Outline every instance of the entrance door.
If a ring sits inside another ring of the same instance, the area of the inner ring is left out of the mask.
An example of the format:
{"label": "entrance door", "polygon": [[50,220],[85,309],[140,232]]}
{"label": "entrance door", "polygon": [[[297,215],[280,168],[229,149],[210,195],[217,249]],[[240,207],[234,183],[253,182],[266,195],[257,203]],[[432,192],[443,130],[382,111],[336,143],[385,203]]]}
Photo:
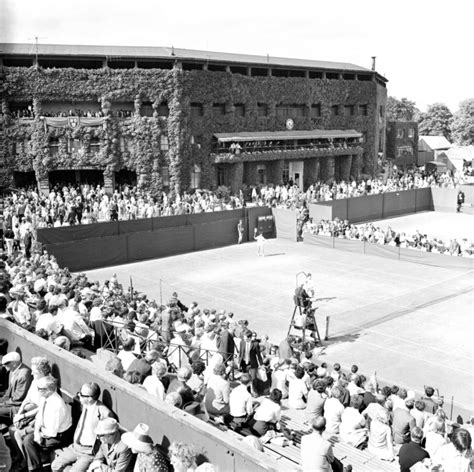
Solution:
{"label": "entrance door", "polygon": [[303,188],[303,176],[304,162],[302,161],[290,161],[289,164],[289,177],[292,182],[293,180],[293,184],[297,186],[302,192]]}

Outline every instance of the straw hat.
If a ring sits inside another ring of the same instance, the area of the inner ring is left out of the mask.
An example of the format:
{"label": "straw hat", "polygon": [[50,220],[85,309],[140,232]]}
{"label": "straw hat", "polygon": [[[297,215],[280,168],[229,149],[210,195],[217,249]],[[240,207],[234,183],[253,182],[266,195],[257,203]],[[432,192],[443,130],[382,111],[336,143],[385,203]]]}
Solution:
{"label": "straw hat", "polygon": [[121,438],[122,442],[132,449],[139,452],[144,453],[151,453],[153,445],[153,441],[149,435],[149,426],[143,423],[139,423],[134,429],[133,432],[127,432],[122,434]]}
{"label": "straw hat", "polygon": [[101,435],[112,434],[118,431],[119,427],[118,423],[115,419],[111,418],[106,418],[106,419],[99,421],[99,422],[95,430],[95,434],[97,435]]}

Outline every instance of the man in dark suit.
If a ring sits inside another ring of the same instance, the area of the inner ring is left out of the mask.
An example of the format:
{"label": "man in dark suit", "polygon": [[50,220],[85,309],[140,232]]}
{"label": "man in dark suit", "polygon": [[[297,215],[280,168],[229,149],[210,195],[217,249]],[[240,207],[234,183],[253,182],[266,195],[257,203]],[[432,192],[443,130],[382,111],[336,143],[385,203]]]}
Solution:
{"label": "man in dark suit", "polygon": [[252,332],[249,330],[245,332],[244,337],[241,341],[239,355],[238,364],[242,372],[248,372],[253,381],[256,377],[258,368],[263,362],[260,350],[260,346],[258,340],[252,340]]}
{"label": "man in dark suit", "polygon": [[2,358],[2,363],[10,373],[9,378],[9,386],[3,397],[0,397],[0,422],[8,425],[12,425],[12,419],[22,402],[26,396],[32,380],[31,370],[27,366],[22,363],[20,354],[16,352],[9,352]]}
{"label": "man in dark suit", "polygon": [[234,338],[232,334],[229,330],[229,324],[227,321],[223,321],[221,324],[222,329],[217,343],[218,351],[222,356],[225,362],[226,362],[232,359],[234,354],[235,346]]}
{"label": "man in dark suit", "polygon": [[400,448],[399,455],[400,472],[409,472],[411,467],[415,464],[422,461],[424,459],[430,457],[428,452],[421,447],[421,442],[423,438],[423,434],[422,430],[418,427],[414,427],[411,433],[411,442],[405,444]]}
{"label": "man in dark suit", "polygon": [[88,471],[113,472],[129,472],[133,471],[132,452],[121,440],[121,435],[119,430],[119,426],[116,420],[112,418],[107,418],[100,421],[95,431],[101,442],[100,448],[95,456],[93,461],[89,467]]}

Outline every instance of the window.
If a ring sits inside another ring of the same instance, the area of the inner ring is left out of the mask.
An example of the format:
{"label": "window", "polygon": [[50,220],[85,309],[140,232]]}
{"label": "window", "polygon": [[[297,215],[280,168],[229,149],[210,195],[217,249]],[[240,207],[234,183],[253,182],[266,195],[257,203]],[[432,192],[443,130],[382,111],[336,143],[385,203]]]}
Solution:
{"label": "window", "polygon": [[95,155],[96,154],[98,154],[100,150],[100,143],[99,138],[94,137],[96,138],[91,138],[90,145],[90,152]]}
{"label": "window", "polygon": [[339,114],[339,105],[335,105],[331,106],[331,116],[338,116]]}
{"label": "window", "polygon": [[360,139],[360,143],[366,143],[367,141],[367,132],[362,132],[362,137]]}
{"label": "window", "polygon": [[200,103],[191,103],[190,112],[192,118],[202,117],[204,113],[203,112],[203,105]]}
{"label": "window", "polygon": [[266,184],[266,165],[262,164],[261,164],[257,166],[257,183],[262,184]]}
{"label": "window", "polygon": [[198,164],[194,164],[191,170],[191,188],[195,189],[200,187],[201,172],[201,168]]}
{"label": "window", "polygon": [[[50,137],[49,142],[49,150],[50,156],[54,156],[58,154],[59,150],[59,139],[55,137]],[[19,147],[17,145],[17,153]]]}
{"label": "window", "polygon": [[321,104],[312,104],[310,110],[310,114],[311,118],[316,118],[321,116]]}
{"label": "window", "polygon": [[169,170],[168,166],[162,166],[161,168],[161,172],[162,184],[164,187],[169,187]]}
{"label": "window", "polygon": [[167,104],[168,103],[162,103],[158,106],[157,110],[158,116],[161,117],[168,117],[169,115],[169,108]]}
{"label": "window", "polygon": [[359,115],[363,116],[367,116],[368,114],[368,105],[366,104],[360,104],[359,107]]}
{"label": "window", "polygon": [[354,114],[354,105],[345,105],[344,108],[344,116],[353,116]]}
{"label": "window", "polygon": [[140,113],[141,111],[141,116],[150,117],[154,116],[153,115],[153,110],[152,103],[150,102],[144,102],[141,104]]}
{"label": "window", "polygon": [[384,115],[384,108],[383,106],[379,106],[379,115],[382,119]]}
{"label": "window", "polygon": [[168,136],[162,134],[160,137],[160,150],[163,151],[168,151],[169,149],[169,145]]}
{"label": "window", "polygon": [[291,104],[280,104],[282,105],[277,105],[276,109],[276,113],[277,117],[284,118],[296,118],[305,116],[305,105]]}
{"label": "window", "polygon": [[401,128],[397,130],[397,138],[399,139],[403,139],[405,136],[405,130]]}
{"label": "window", "polygon": [[414,128],[409,128],[408,131],[408,138],[414,138],[415,134],[415,132]]}
{"label": "window", "polygon": [[214,103],[212,107],[212,110],[213,116],[221,116],[225,115],[225,104],[218,103]]}
{"label": "window", "polygon": [[403,146],[399,146],[397,149],[397,157],[410,156],[414,155],[413,154],[413,146],[411,145],[405,145]]}
{"label": "window", "polygon": [[288,183],[289,179],[289,161],[285,161],[283,162],[282,175],[282,181],[285,185]]}
{"label": "window", "polygon": [[235,117],[245,117],[245,105],[243,104],[236,104],[234,105],[235,111]]}
{"label": "window", "polygon": [[268,115],[268,105],[263,103],[258,103],[257,108],[258,117],[267,117]]}

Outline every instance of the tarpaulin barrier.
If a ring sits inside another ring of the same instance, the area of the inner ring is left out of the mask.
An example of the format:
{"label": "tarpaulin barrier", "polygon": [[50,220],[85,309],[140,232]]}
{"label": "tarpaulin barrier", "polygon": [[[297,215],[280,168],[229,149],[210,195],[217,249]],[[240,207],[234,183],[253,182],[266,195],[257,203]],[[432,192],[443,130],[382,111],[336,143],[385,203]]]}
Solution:
{"label": "tarpaulin barrier", "polygon": [[120,220],[118,223],[118,230],[119,234],[125,234],[138,232],[145,231],[150,231],[153,229],[152,224],[153,218],[141,218],[143,219],[127,220]]}
{"label": "tarpaulin barrier", "polygon": [[168,216],[156,217],[152,218],[152,229],[154,230],[162,228],[166,228],[179,226],[183,226],[187,224],[187,215],[176,215],[172,216]]}
{"label": "tarpaulin barrier", "polygon": [[416,194],[415,190],[407,190],[409,191],[391,192],[383,194],[382,218],[388,218],[409,213],[415,213],[416,209]]}
{"label": "tarpaulin barrier", "polygon": [[400,260],[409,262],[420,263],[422,264],[450,269],[466,270],[473,269],[474,265],[474,261],[473,258],[452,256],[432,253],[408,249],[404,248],[400,248]]}
{"label": "tarpaulin barrier", "polygon": [[383,206],[383,197],[382,193],[377,195],[371,195],[348,199],[347,204],[348,202],[347,219],[352,223],[356,223],[364,221],[380,219],[382,218]]}
{"label": "tarpaulin barrier", "polygon": [[433,211],[433,204],[432,193],[431,188],[424,188],[420,189],[415,189],[415,196],[416,200],[415,209],[416,212],[425,211]]}
{"label": "tarpaulin barrier", "polygon": [[309,233],[303,233],[303,241],[305,244],[309,244],[328,248],[334,248],[334,238],[332,237],[325,236],[321,236]]}
{"label": "tarpaulin barrier", "polygon": [[275,220],[276,234],[278,238],[289,239],[293,241],[297,241],[297,215],[295,210],[284,209],[276,208],[272,208],[272,213]]}
{"label": "tarpaulin barrier", "polygon": [[194,233],[194,250],[202,250],[225,246],[237,243],[238,238],[237,227],[240,218],[235,218],[218,221],[211,221],[193,224],[192,226]]}
{"label": "tarpaulin barrier", "polygon": [[38,241],[43,244],[52,244],[94,238],[118,235],[118,222],[104,222],[102,223],[88,224],[69,226],[54,228],[42,228],[37,230],[37,237]]}
{"label": "tarpaulin barrier", "polygon": [[127,253],[127,244],[125,235],[119,236],[120,235],[104,237],[91,239],[61,243],[50,245],[45,245],[45,249],[56,257],[59,265],[63,267],[67,267],[72,271],[79,271],[91,269],[99,267],[124,264],[128,262]]}
{"label": "tarpaulin barrier", "polygon": [[191,214],[187,215],[187,224],[193,224],[224,220],[228,219],[243,218],[244,216],[244,209],[240,208],[241,209],[230,210],[226,210],[215,212],[207,212],[195,214]]}
{"label": "tarpaulin barrier", "polygon": [[435,211],[456,212],[458,190],[454,189],[442,188],[434,187],[430,189],[432,192],[433,206]]}
{"label": "tarpaulin barrier", "polygon": [[334,238],[334,246],[337,250],[338,249],[351,252],[362,253],[364,252],[364,243],[358,240],[353,240],[341,238]]}
{"label": "tarpaulin barrier", "polygon": [[337,217],[338,218],[342,220],[350,219],[348,217],[348,200],[350,199],[341,199],[339,200],[334,200],[332,205],[333,209],[333,219]]}
{"label": "tarpaulin barrier", "polygon": [[378,244],[374,243],[369,243],[365,242],[364,245],[364,250],[365,254],[378,256],[386,258],[399,260],[400,256],[399,255],[399,248],[395,246],[383,245]]}
{"label": "tarpaulin barrier", "polygon": [[322,202],[320,203],[313,203],[308,205],[310,219],[311,217],[315,223],[316,222],[322,220],[322,219],[331,220],[333,219],[333,207],[332,202],[329,204],[325,204]]}
{"label": "tarpaulin barrier", "polygon": [[164,228],[153,231],[134,233],[127,235],[127,246],[128,262],[132,262],[146,259],[164,257],[177,254],[189,252],[193,251],[193,230],[192,226],[181,226],[173,228]]}

